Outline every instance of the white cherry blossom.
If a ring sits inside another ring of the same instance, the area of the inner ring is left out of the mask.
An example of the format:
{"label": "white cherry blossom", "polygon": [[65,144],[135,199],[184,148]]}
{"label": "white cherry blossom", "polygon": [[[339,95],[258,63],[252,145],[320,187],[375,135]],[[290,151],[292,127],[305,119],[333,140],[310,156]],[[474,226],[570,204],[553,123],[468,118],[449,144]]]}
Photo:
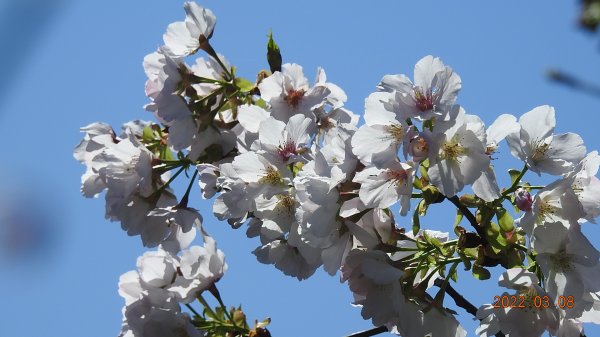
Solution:
{"label": "white cherry blossom", "polygon": [[191,113],[184,98],[178,94],[179,86],[183,79],[181,75],[181,69],[188,69],[181,59],[170,57],[164,49],[159,50],[145,57],[143,65],[148,79],[146,83],[146,95],[150,98],[151,102],[145,106],[146,110],[153,112],[155,116],[159,121],[168,125],[174,121],[184,119],[190,116]]}
{"label": "white cherry blossom", "polygon": [[406,121],[393,112],[393,108],[387,102],[391,93],[383,92],[374,92],[365,101],[365,125],[361,126],[352,137],[352,143],[353,153],[366,165],[371,164],[380,167],[396,159],[397,153],[405,138],[408,128]]}
{"label": "white cherry blossom", "polygon": [[402,163],[397,160],[386,165],[381,169],[374,167],[368,167],[356,174],[353,181],[361,184],[359,192],[359,197],[366,207],[371,208],[388,208],[400,200],[401,208],[401,215],[406,215],[409,209],[413,186],[414,172],[414,162]]}
{"label": "white cherry blossom", "polygon": [[461,88],[461,78],[448,66],[447,66],[438,58],[428,55],[418,61],[414,68],[414,84],[406,75],[385,75],[379,86],[381,90],[395,93],[392,97],[393,102],[398,105],[398,110],[401,114],[401,119],[412,118],[420,120],[428,120],[432,118],[443,119],[447,119],[448,112],[454,103],[458,92]]}
{"label": "white cherry blossom", "polygon": [[[541,336],[544,332],[549,331],[553,332],[557,330],[559,326],[559,313],[549,298],[547,308],[537,305],[534,301],[535,297],[542,298],[549,295],[538,285],[539,280],[535,274],[520,268],[514,268],[508,270],[502,274],[499,280],[499,285],[503,287],[516,290],[516,294],[512,295],[525,299],[524,308],[514,307],[495,307],[490,304],[485,304],[478,309],[476,316],[481,322],[476,332],[483,337],[489,337],[493,336],[500,331],[511,337],[532,337]],[[511,294],[505,292],[498,297],[507,296],[511,296]]]}
{"label": "white cherry blossom", "polygon": [[286,275],[298,278],[300,280],[309,278],[318,268],[322,264],[318,260],[320,256],[316,254],[317,258],[315,261],[314,257],[317,252],[314,248],[306,247],[299,247],[293,246],[282,240],[275,240],[264,245],[253,251],[259,262],[266,264],[272,264]]}
{"label": "white cherry blossom", "polygon": [[207,235],[203,235],[204,247],[193,246],[182,252],[179,258],[179,273],[168,289],[171,292],[183,303],[189,303],[195,300],[199,293],[209,288],[215,283],[221,279],[228,267],[224,260],[225,256],[223,252],[216,248],[216,243],[214,239]]}
{"label": "white cherry blossom", "polygon": [[580,136],[572,133],[553,135],[555,124],[555,112],[553,107],[545,105],[537,107],[521,116],[518,121],[521,126],[520,132],[507,135],[507,139],[512,155],[525,162],[529,169],[539,174],[543,172],[555,175],[561,175],[569,172],[575,164],[579,163],[586,153],[586,149]]}
{"label": "white cherry blossom", "polygon": [[530,211],[525,212],[522,217],[518,219],[518,223],[525,231],[529,235],[533,235],[536,226],[546,223],[560,222],[564,226],[568,227],[570,223],[578,221],[584,214],[581,205],[571,187],[569,180],[559,180],[543,188],[535,195]]}
{"label": "white cherry blossom", "polygon": [[203,47],[203,44],[211,38],[216,22],[216,18],[212,11],[202,7],[193,2],[185,2],[184,7],[186,14],[185,21],[181,21],[175,22],[169,25],[166,32],[163,36],[166,47],[171,55],[181,57],[193,54],[199,49]]}
{"label": "white cherry blossom", "polygon": [[[537,254],[536,260],[545,275],[545,287],[549,295],[555,299],[572,297],[572,306],[564,306],[560,309],[564,312],[563,316],[568,319],[578,319],[584,322],[600,323],[600,314],[598,296],[600,296],[600,286],[597,282],[600,278],[600,254],[581,232],[579,225],[575,222],[568,229],[559,223],[549,223],[536,228],[533,246]],[[582,318],[583,312],[587,312],[586,317]]]}
{"label": "white cherry blossom", "polygon": [[311,88],[304,74],[301,66],[296,64],[283,64],[281,72],[276,72],[263,80],[258,86],[262,98],[270,104],[271,116],[280,121],[287,122],[292,115],[302,114],[308,117],[313,117],[312,110],[323,104],[331,92],[327,86],[319,84]]}
{"label": "white cherry blossom", "polygon": [[583,208],[585,220],[595,223],[595,218],[600,215],[600,180],[596,176],[600,163],[600,157],[597,151],[593,151],[586,156],[574,169],[566,178],[573,180],[572,188]]}
{"label": "white cherry blossom", "polygon": [[400,270],[393,267],[389,258],[384,252],[375,250],[364,251],[356,249],[350,252],[346,258],[346,261],[341,270],[341,280],[347,283],[354,296],[354,304],[362,307],[361,312],[363,319],[371,319],[374,326],[385,325],[394,321],[403,311],[403,307],[406,301],[402,292],[398,280],[405,274]]}
{"label": "white cherry blossom", "polygon": [[[489,127],[485,132],[486,148],[486,152],[493,161],[493,156],[499,148],[499,144],[507,135],[519,132],[520,127],[513,115],[503,114],[498,117]],[[500,189],[497,183],[495,173],[490,162],[490,165],[472,185],[473,190],[477,196],[488,202],[494,201],[500,197]],[[480,121],[478,118],[473,120],[473,124],[480,125]],[[478,138],[483,139],[482,134]]]}
{"label": "white cherry blossom", "polygon": [[490,158],[485,152],[485,141],[483,132],[483,124],[465,116],[464,110],[456,105],[451,112],[452,119],[447,122],[439,122],[429,136],[432,140],[429,156],[430,166],[428,173],[432,184],[439,188],[441,193],[449,197],[454,196],[463,189],[465,185],[473,184],[489,166]]}
{"label": "white cherry blossom", "polygon": [[102,123],[93,123],[79,129],[85,133],[84,139],[77,145],[74,151],[74,158],[86,166],[86,172],[82,175],[81,180],[82,184],[81,189],[82,194],[86,197],[96,197],[104,190],[105,186],[97,171],[106,164],[102,162],[95,161],[94,158],[108,147],[113,145],[118,140],[113,130],[108,124]]}
{"label": "white cherry blossom", "polygon": [[303,158],[303,154],[308,151],[308,147],[310,139],[310,129],[314,124],[312,120],[301,115],[293,115],[286,124],[271,117],[265,120],[260,124],[259,131],[260,153],[267,158],[270,162],[282,165],[286,165],[297,162],[306,162],[306,158]]}
{"label": "white cherry blossom", "polygon": [[300,235],[305,243],[313,247],[318,248],[327,248],[337,239],[339,230],[341,226],[341,222],[337,220],[339,208],[339,192],[335,189],[331,190],[329,187],[329,181],[325,178],[317,176],[299,176],[294,180],[299,206],[296,216],[300,223]]}

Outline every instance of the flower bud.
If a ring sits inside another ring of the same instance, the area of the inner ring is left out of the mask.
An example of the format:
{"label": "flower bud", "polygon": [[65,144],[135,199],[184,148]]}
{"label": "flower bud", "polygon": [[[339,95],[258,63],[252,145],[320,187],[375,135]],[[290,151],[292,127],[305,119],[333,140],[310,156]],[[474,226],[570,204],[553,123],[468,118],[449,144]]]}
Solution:
{"label": "flower bud", "polygon": [[481,204],[481,199],[479,199],[476,195],[472,194],[464,194],[466,195],[462,195],[459,199],[462,204],[467,207],[473,208],[475,207],[479,207]]}
{"label": "flower bud", "polygon": [[252,329],[249,333],[249,337],[271,337],[271,336],[270,332],[266,329],[258,327],[254,329]]}
{"label": "flower bud", "polygon": [[523,211],[531,211],[533,202],[532,198],[530,194],[527,190],[523,188],[519,188],[515,193],[515,201],[518,208]]}
{"label": "flower bud", "polygon": [[427,139],[420,134],[412,138],[408,143],[408,154],[412,157],[415,162],[419,162],[427,158],[429,151],[429,145]]}
{"label": "flower bud", "polygon": [[438,189],[434,186],[432,185],[428,185],[422,189],[423,198],[424,198],[427,205],[438,203],[440,203],[444,200],[444,196],[440,194]]}

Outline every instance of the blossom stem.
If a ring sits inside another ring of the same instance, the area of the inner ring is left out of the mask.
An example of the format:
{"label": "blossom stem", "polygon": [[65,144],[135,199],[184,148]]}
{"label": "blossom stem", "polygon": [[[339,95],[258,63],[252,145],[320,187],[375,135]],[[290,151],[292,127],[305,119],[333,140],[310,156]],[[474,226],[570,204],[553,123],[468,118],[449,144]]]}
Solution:
{"label": "blossom stem", "polygon": [[233,77],[230,71],[224,64],[208,40],[206,40],[202,47],[203,50],[208,54],[215,59],[225,72],[228,77],[226,79],[230,81]]}
{"label": "blossom stem", "polygon": [[452,240],[445,242],[442,244],[444,247],[453,245],[457,244],[459,240],[457,239],[453,240]]}
{"label": "blossom stem", "polygon": [[211,316],[216,317],[218,317],[206,300],[203,298],[201,294],[198,294],[197,299],[211,315]]}
{"label": "blossom stem", "polygon": [[187,188],[185,193],[183,197],[178,205],[178,207],[183,208],[187,207],[189,196],[192,187],[196,179],[198,172],[197,170],[194,170],[194,173]]}
{"label": "blossom stem", "polygon": [[224,81],[198,76],[192,74],[191,76],[193,80],[197,83],[208,83],[224,85],[229,85],[230,83]]}
{"label": "blossom stem", "polygon": [[153,193],[158,194],[160,194],[165,189],[176,179],[179,174],[185,170],[185,167],[181,167],[172,177],[155,192]]}
{"label": "blossom stem", "polygon": [[526,163],[523,169],[522,169],[520,173],[517,177],[513,183],[511,187],[502,193],[502,196],[506,196],[510,194],[511,193],[515,192],[518,188],[522,178],[528,170],[528,167]]}
{"label": "blossom stem", "polygon": [[523,185],[525,186],[521,186],[518,188],[523,188],[530,189],[534,190],[541,189],[545,188],[545,186],[531,186]]}
{"label": "blossom stem", "polygon": [[181,161],[177,160],[179,161],[170,161],[159,164],[161,165],[153,166],[153,170],[166,172],[181,166],[185,165],[185,161]]}
{"label": "blossom stem", "polygon": [[373,336],[378,334],[383,333],[388,331],[386,327],[384,326],[380,326],[371,329],[358,332],[347,336],[348,337],[364,337]]}
{"label": "blossom stem", "polygon": [[219,304],[223,309],[224,312],[228,319],[233,325],[237,327],[237,326],[230,314],[226,306],[223,302],[219,292],[215,284],[213,282],[213,285],[209,288],[209,292],[216,298]]}
{"label": "blossom stem", "polygon": [[185,304],[185,305],[194,315],[198,317],[203,317],[189,304]]}
{"label": "blossom stem", "polygon": [[[514,244],[514,247],[521,251],[525,252],[531,259],[531,260],[536,261],[536,257],[528,248],[523,245],[519,244]],[[540,279],[542,279],[541,277]]]}
{"label": "blossom stem", "polygon": [[447,275],[441,285],[437,286],[441,289],[440,290],[436,295],[434,299],[434,302],[439,304],[441,306],[443,303],[444,298],[444,294],[446,294],[446,289],[449,284],[449,281],[452,276],[456,271],[457,266],[459,265],[460,259],[459,260],[459,261],[453,263]]}
{"label": "blossom stem", "polygon": [[413,193],[412,195],[411,193],[411,198],[421,198],[424,196],[420,193]]}

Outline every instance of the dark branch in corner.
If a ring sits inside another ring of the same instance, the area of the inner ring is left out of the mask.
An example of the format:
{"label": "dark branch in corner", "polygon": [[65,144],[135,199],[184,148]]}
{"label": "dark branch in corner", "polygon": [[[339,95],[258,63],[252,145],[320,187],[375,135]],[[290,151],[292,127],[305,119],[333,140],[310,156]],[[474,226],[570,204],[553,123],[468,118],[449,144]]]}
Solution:
{"label": "dark branch in corner", "polygon": [[550,69],[547,71],[547,75],[550,80],[566,86],[595,96],[600,97],[600,86],[581,80],[574,76],[556,69]]}
{"label": "dark branch in corner", "polygon": [[[456,305],[462,308],[470,314],[476,317],[477,308],[471,303],[467,300],[457,291],[448,283],[445,288],[445,292],[453,299]],[[441,287],[444,282],[442,279],[436,279],[433,284],[438,287]],[[506,337],[501,331],[495,334],[496,337]]]}
{"label": "dark branch in corner", "polygon": [[[477,308],[471,303],[467,300],[457,291],[448,283],[445,288],[445,292],[453,299],[456,305],[462,308],[471,315],[476,316]],[[383,333],[388,331],[385,326],[380,326],[371,329],[358,332],[351,334],[346,337],[368,337]],[[441,287],[444,281],[441,279],[435,279],[434,286]],[[506,337],[501,331],[495,334],[496,337]],[[579,337],[586,337],[586,335],[582,333]]]}

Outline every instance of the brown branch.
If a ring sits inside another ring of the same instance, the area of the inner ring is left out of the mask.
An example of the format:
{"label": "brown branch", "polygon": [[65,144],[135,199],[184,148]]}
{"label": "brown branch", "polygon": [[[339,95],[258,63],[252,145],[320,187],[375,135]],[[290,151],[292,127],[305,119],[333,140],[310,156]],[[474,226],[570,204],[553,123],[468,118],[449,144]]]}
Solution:
{"label": "brown branch", "polygon": [[383,333],[388,331],[386,327],[384,326],[380,326],[368,330],[360,331],[362,332],[357,332],[347,336],[348,337],[366,337],[373,336],[378,334]]}

